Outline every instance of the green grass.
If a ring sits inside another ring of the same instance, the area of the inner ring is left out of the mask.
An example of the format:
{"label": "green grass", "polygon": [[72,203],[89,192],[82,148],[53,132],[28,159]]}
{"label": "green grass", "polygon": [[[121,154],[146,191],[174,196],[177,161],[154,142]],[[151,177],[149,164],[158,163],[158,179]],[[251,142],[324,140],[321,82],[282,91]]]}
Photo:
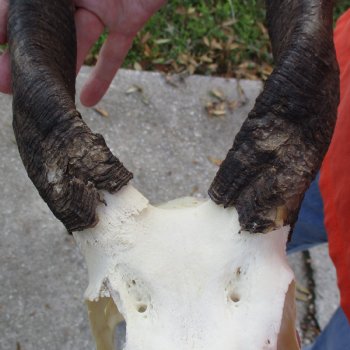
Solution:
{"label": "green grass", "polygon": [[334,14],[335,21],[344,11],[345,11],[350,8],[350,0],[338,0],[336,3]]}
{"label": "green grass", "polygon": [[[172,0],[155,15],[151,19],[137,36],[123,66],[127,68],[140,67],[145,70],[156,70],[166,72],[180,72],[186,70],[191,73],[232,77],[259,78],[264,78],[271,72],[272,60],[269,41],[265,25],[264,0]],[[335,10],[335,19],[350,6],[350,0],[339,0]],[[98,52],[106,33],[94,47],[91,57],[93,61]]]}
{"label": "green grass", "polygon": [[[264,23],[265,15],[262,0],[172,0],[154,16],[153,16],[136,38],[132,47],[124,63],[124,67],[131,68],[139,64],[144,70],[156,70],[176,72],[187,70],[192,73],[223,75],[246,75],[248,70],[253,75],[261,75],[264,71],[268,72],[272,59],[269,48],[269,43]],[[93,49],[96,54],[102,40]]]}

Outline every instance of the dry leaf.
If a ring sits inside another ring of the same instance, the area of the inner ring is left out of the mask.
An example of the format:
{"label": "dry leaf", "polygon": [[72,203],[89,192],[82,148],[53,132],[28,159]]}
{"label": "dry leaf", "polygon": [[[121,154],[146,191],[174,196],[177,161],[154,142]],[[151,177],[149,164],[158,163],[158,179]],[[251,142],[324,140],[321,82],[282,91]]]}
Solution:
{"label": "dry leaf", "polygon": [[150,57],[152,53],[152,51],[148,44],[144,44],[143,49],[144,47],[144,54],[146,57]]}
{"label": "dry leaf", "polygon": [[224,102],[215,102],[211,101],[213,102],[208,102],[205,107],[206,109],[206,110],[210,116],[215,116],[217,117],[226,115],[226,107]]}
{"label": "dry leaf", "polygon": [[222,26],[225,27],[232,26],[236,21],[235,19],[232,19],[228,20],[222,23]]}
{"label": "dry leaf", "polygon": [[273,69],[270,65],[264,64],[262,67],[261,71],[265,76],[269,76],[272,73]]}
{"label": "dry leaf", "polygon": [[125,93],[127,94],[131,94],[136,92],[143,93],[143,88],[141,86],[137,85],[133,85],[129,88],[128,89]]}
{"label": "dry leaf", "polygon": [[209,47],[210,45],[209,39],[206,37],[204,37],[203,40],[204,44]]}
{"label": "dry leaf", "polygon": [[194,57],[189,57],[189,63],[194,66],[196,67],[198,64]]}
{"label": "dry leaf", "polygon": [[164,39],[159,39],[155,40],[155,43],[159,45],[165,44],[171,42],[171,39],[163,38]]}
{"label": "dry leaf", "polygon": [[248,99],[243,89],[240,84],[240,82],[238,79],[237,84],[237,91],[239,98],[240,103],[243,105],[247,103],[248,101]]}
{"label": "dry leaf", "polygon": [[92,109],[100,115],[104,117],[108,117],[109,115],[109,113],[104,109],[96,107],[95,107]]}
{"label": "dry leaf", "polygon": [[259,28],[263,34],[263,35],[268,36],[268,31],[267,29],[262,22],[257,22],[257,24]]}
{"label": "dry leaf", "polygon": [[235,110],[238,106],[239,108],[239,101],[235,100],[230,100],[232,101],[227,101],[227,105],[230,110]]}
{"label": "dry leaf", "polygon": [[189,73],[189,74],[193,75],[196,69],[196,66],[190,64],[187,68],[187,69]]}
{"label": "dry leaf", "polygon": [[189,60],[189,56],[186,54],[180,54],[178,58],[178,59],[180,63],[185,65],[187,64]]}
{"label": "dry leaf", "polygon": [[227,36],[231,36],[234,35],[234,31],[232,27],[222,27],[222,29],[223,33]]}
{"label": "dry leaf", "polygon": [[210,43],[210,47],[213,49],[222,50],[223,48],[223,47],[222,43],[221,43],[214,38],[213,38]]}
{"label": "dry leaf", "polygon": [[298,283],[296,283],[296,299],[303,302],[306,302],[310,300],[311,294],[309,290]]}
{"label": "dry leaf", "polygon": [[201,55],[203,56],[200,56],[199,60],[201,61],[199,62],[206,63],[212,63],[213,59],[212,61],[212,58],[211,58],[206,55]]}
{"label": "dry leaf", "polygon": [[150,102],[148,98],[149,97],[147,97],[143,95],[142,96],[142,100],[141,100],[143,104],[147,105],[147,107],[150,103]]}
{"label": "dry leaf", "polygon": [[210,162],[215,165],[219,167],[223,161],[223,160],[218,159],[211,156],[209,156],[207,157]]}
{"label": "dry leaf", "polygon": [[145,96],[143,88],[140,86],[135,84],[133,85],[124,93],[129,94],[137,93],[141,94],[141,100],[145,105],[149,105],[150,104],[149,100],[147,96]]}
{"label": "dry leaf", "polygon": [[151,33],[149,31],[145,33],[142,37],[140,41],[142,44],[148,43],[147,42],[150,38],[151,37]]}
{"label": "dry leaf", "polygon": [[195,13],[196,11],[197,10],[193,7],[189,7],[191,8],[188,8],[187,13],[189,15],[191,15]]}
{"label": "dry leaf", "polygon": [[229,44],[227,47],[228,50],[234,50],[240,48],[240,45],[236,43],[231,43],[233,44]]}
{"label": "dry leaf", "polygon": [[137,62],[135,62],[134,65],[134,69],[138,71],[141,71],[142,70],[142,66]]}
{"label": "dry leaf", "polygon": [[211,114],[215,116],[222,116],[226,115],[226,110],[224,109],[215,109],[211,111]]}
{"label": "dry leaf", "polygon": [[165,79],[166,83],[172,86],[177,88],[178,86],[178,85],[174,80],[174,76],[169,74],[170,75],[165,75]]}
{"label": "dry leaf", "polygon": [[210,94],[215,97],[221,101],[225,101],[226,99],[226,97],[222,91],[218,88],[215,88],[210,91]]}
{"label": "dry leaf", "polygon": [[208,69],[214,72],[217,70],[218,66],[219,65],[215,63],[213,64],[208,65]]}
{"label": "dry leaf", "polygon": [[155,64],[160,64],[164,63],[164,59],[165,58],[162,57],[152,60],[152,63]]}
{"label": "dry leaf", "polygon": [[179,7],[175,10],[175,12],[176,14],[185,15],[187,14],[187,9],[185,7],[181,6]]}

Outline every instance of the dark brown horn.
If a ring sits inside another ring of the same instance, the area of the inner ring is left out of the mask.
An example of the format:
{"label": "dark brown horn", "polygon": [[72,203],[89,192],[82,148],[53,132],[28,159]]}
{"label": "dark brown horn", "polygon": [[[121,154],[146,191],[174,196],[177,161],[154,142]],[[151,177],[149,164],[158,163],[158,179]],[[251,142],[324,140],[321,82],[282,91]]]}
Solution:
{"label": "dark brown horn", "polygon": [[20,154],[29,176],[41,195],[57,218],[62,221],[69,231],[80,230],[93,226],[97,223],[96,207],[103,201],[100,194],[100,190],[115,192],[128,183],[132,175],[109,150],[102,136],[91,132],[76,109],[75,102],[76,46],[74,18],[74,7],[71,0],[10,0],[9,20],[8,24],[9,46],[11,57],[13,93],[13,126]]}
{"label": "dark brown horn", "polygon": [[339,97],[339,76],[333,41],[332,17],[333,5],[332,0],[266,0],[268,26],[276,68],[266,82],[263,91],[257,99],[254,108],[249,114],[219,170],[209,190],[209,195],[216,203],[228,206],[235,205],[238,211],[242,228],[252,232],[264,232],[283,224],[294,224],[305,192],[319,170],[323,158],[328,148],[334,128]]}

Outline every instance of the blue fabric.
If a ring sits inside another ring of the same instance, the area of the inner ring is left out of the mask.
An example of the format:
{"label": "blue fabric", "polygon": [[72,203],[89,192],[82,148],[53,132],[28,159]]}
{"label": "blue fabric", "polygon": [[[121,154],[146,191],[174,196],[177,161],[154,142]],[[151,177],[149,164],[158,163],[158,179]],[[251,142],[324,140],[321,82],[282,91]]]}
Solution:
{"label": "blue fabric", "polygon": [[317,338],[314,344],[303,349],[304,350],[350,350],[350,325],[342,309],[338,308],[332,317],[330,321],[326,327],[321,334]]}
{"label": "blue fabric", "polygon": [[287,245],[287,250],[288,254],[294,252],[306,250],[314,246],[328,241],[326,230],[324,224],[323,203],[318,184],[319,176],[317,176],[316,180],[312,182],[311,186],[306,193],[300,209],[298,220],[294,228],[294,229],[291,241]]}
{"label": "blue fabric", "polygon": [[[306,193],[303,201],[297,222],[295,226],[291,241],[287,245],[287,254],[308,249],[316,245],[327,242],[327,236],[324,224],[323,203],[318,184],[319,175]],[[350,325],[342,309],[339,307],[332,317],[328,324],[321,334],[312,345],[307,346],[302,350],[350,350]]]}

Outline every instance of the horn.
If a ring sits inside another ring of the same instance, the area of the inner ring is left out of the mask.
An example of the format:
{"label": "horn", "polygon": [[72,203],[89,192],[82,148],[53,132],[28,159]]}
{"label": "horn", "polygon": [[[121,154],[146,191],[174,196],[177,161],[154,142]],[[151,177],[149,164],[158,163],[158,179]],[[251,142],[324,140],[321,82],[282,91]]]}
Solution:
{"label": "horn", "polygon": [[128,183],[133,176],[110,151],[101,135],[93,133],[84,122],[75,105],[76,41],[74,19],[74,7],[71,0],[10,0],[8,30],[12,70],[13,108],[13,127],[21,158],[31,180],[56,217],[63,222],[69,232],[94,226],[99,221],[95,209],[103,200],[100,195],[100,190],[115,192]]}
{"label": "horn", "polygon": [[236,137],[209,190],[210,197],[218,204],[222,204],[226,207],[234,205],[238,211],[242,228],[251,232],[265,232],[277,227],[294,224],[305,192],[316,175],[329,145],[335,124],[339,94],[339,75],[333,42],[333,2],[329,0],[266,0],[268,28],[276,67],[266,82],[263,90]]}

